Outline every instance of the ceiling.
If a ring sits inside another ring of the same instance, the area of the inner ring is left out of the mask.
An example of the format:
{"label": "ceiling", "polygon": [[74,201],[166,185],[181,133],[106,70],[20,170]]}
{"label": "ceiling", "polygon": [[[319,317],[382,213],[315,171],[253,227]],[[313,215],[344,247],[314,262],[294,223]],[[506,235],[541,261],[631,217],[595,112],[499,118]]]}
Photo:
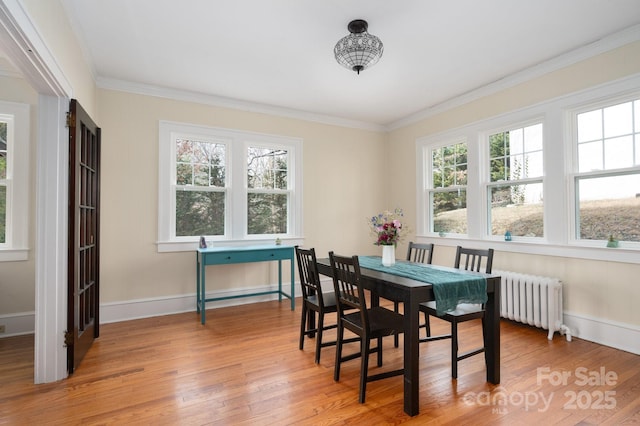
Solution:
{"label": "ceiling", "polygon": [[[623,30],[637,35],[640,22],[640,0],[630,0],[268,0],[61,0],[101,87],[142,87],[207,96],[222,103],[262,111],[270,110],[337,119],[386,128],[410,117],[501,80],[507,79],[548,61],[569,56],[577,49],[584,49]],[[379,63],[359,75],[338,65],[333,56],[333,47],[339,39],[348,34],[347,23],[354,19],[366,19],[371,32],[384,42],[384,53]]]}

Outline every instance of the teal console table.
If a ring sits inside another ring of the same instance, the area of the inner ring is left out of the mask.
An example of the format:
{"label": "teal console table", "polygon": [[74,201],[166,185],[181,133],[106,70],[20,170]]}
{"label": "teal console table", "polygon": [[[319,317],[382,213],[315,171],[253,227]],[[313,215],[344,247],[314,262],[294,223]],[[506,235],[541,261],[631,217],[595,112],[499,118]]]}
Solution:
{"label": "teal console table", "polygon": [[[270,245],[261,245],[259,246],[197,248],[197,290],[197,311],[201,316],[201,323],[205,325],[205,306],[207,302],[271,294],[278,294],[280,302],[283,295],[291,300],[291,310],[295,310],[295,292],[294,285],[295,281],[294,266],[294,247],[290,246]],[[274,290],[247,294],[212,298],[206,298],[206,266],[242,263],[272,261],[278,261],[278,290]],[[289,260],[291,277],[291,292],[287,295],[282,289],[282,260]]]}

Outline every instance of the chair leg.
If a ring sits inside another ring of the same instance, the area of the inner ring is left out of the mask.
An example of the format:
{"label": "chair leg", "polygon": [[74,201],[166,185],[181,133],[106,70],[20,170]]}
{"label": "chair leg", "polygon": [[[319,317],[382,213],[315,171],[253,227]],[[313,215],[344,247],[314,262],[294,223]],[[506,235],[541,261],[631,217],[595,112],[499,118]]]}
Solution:
{"label": "chair leg", "polygon": [[451,352],[452,374],[452,378],[457,379],[457,375],[458,347],[458,331],[457,324],[455,321],[451,323],[451,337],[452,341]]}
{"label": "chair leg", "polygon": [[324,322],[324,314],[320,311],[318,314],[317,330],[316,341],[316,346],[315,363],[318,364],[320,363],[320,359],[322,343],[323,332]]}
{"label": "chair leg", "polygon": [[308,316],[306,304],[305,305],[303,301],[302,312],[300,331],[300,334],[299,349],[303,351],[304,343],[304,339],[306,334],[306,330],[307,316]]}
{"label": "chair leg", "polygon": [[383,339],[384,338],[381,337],[377,338],[378,351],[377,349],[377,366],[380,367],[383,365],[383,349],[382,351],[383,343]]}
{"label": "chair leg", "polygon": [[[366,386],[367,381],[368,369],[368,364],[370,348],[370,339],[366,336],[364,336],[361,341],[361,364],[360,387],[359,402],[364,404],[365,400]],[[381,353],[381,350],[378,352]]]}
{"label": "chair leg", "polygon": [[[398,348],[399,344],[399,337],[398,333],[394,333],[394,347],[397,348]],[[394,301],[394,311],[395,313],[399,313],[399,303],[398,301]]]}
{"label": "chair leg", "polygon": [[425,321],[426,336],[429,337],[431,336],[430,325],[430,315],[426,312],[422,312],[424,313]]}
{"label": "chair leg", "polygon": [[344,330],[339,320],[338,323],[337,331],[336,350],[336,354],[334,372],[334,380],[339,381],[342,352],[343,338]]}

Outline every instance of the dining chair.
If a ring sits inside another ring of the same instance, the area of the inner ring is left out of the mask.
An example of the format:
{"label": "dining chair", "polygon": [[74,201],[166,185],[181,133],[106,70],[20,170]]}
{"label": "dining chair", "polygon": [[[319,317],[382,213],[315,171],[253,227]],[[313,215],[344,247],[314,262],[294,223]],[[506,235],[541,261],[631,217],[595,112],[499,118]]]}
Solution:
{"label": "dining chair", "polygon": [[[407,261],[430,264],[432,263],[434,244],[432,243],[419,243],[409,242],[408,247],[406,258]],[[394,335],[394,346],[397,347],[399,346],[399,339],[398,335]],[[394,312],[399,312],[399,302],[394,300]],[[423,328],[426,327],[426,324],[423,324],[419,327]]]}
{"label": "dining chair", "polygon": [[[336,328],[338,324],[324,325],[325,313],[337,313],[337,306],[334,291],[323,293],[317,267],[317,260],[314,248],[306,249],[295,246],[296,255],[302,291],[302,312],[300,330],[299,349],[303,351],[305,336],[316,337],[315,363],[320,363],[321,348],[328,346],[335,345],[336,341],[323,342],[323,332],[330,329]],[[315,325],[316,314],[317,316],[317,326]]]}
{"label": "dining chair", "polygon": [[[377,352],[377,366],[381,368],[383,361],[383,352],[382,337],[403,332],[403,316],[390,310],[380,306],[367,307],[364,289],[361,282],[361,275],[358,256],[346,257],[329,252],[330,261],[338,310],[338,321],[336,355],[334,374],[334,380],[339,381],[341,363],[360,357],[361,363],[359,398],[359,403],[365,403],[366,383],[404,374],[404,369],[398,369],[372,375],[368,374],[369,355]],[[343,356],[344,335],[345,329],[350,331],[358,336],[360,340],[360,352]],[[374,338],[377,342],[376,346],[371,348],[371,342]]]}
{"label": "dining chair", "polygon": [[[420,338],[420,342],[426,342],[445,339],[451,339],[451,351],[452,377],[457,378],[458,371],[457,366],[457,362],[475,355],[485,352],[485,344],[484,327],[482,328],[483,338],[483,347],[465,352],[461,354],[458,353],[458,324],[464,322],[476,319],[480,319],[484,322],[485,311],[484,305],[478,304],[458,304],[455,310],[450,312],[445,312],[442,316],[437,315],[435,301],[420,304],[420,310],[424,313],[427,338]],[[465,248],[458,245],[454,265],[455,268],[479,272],[491,273],[494,249],[485,250]],[[437,336],[431,336],[430,321],[431,316],[451,323],[451,333]]]}

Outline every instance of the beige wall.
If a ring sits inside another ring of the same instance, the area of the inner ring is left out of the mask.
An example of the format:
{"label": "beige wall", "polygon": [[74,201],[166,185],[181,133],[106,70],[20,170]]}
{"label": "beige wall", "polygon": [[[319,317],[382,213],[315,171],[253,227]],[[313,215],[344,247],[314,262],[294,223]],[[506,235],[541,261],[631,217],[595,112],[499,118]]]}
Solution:
{"label": "beige wall", "polygon": [[[416,193],[416,174],[415,165],[416,139],[460,127],[464,125],[598,85],[640,72],[640,42],[636,42],[500,92],[469,103],[391,132],[386,150],[391,163],[390,167],[398,173],[394,180],[399,191],[390,191],[390,204],[404,206],[411,211],[415,211]],[[640,274],[640,264],[598,261],[507,252],[506,247],[498,244],[494,268],[557,277],[564,282],[564,310],[575,314],[635,325],[640,325],[640,311],[633,306],[640,300],[640,289],[637,278]],[[438,247],[434,259],[435,263],[452,264],[453,247]]]}
{"label": "beige wall", "polygon": [[[171,253],[158,253],[156,249],[158,196],[158,120],[165,120],[301,138],[303,139],[304,245],[315,247],[319,256],[326,257],[329,249],[346,254],[371,252],[373,248],[366,224],[366,218],[385,207],[386,194],[382,189],[386,177],[381,173],[386,136],[380,133],[305,122],[297,120],[108,90],[98,90],[98,109],[103,131],[102,160],[102,242],[101,263],[102,301],[106,303],[134,299],[160,297],[195,293],[195,258],[193,252]],[[218,266],[209,275],[210,289],[260,286],[274,282],[277,266],[266,264]]]}
{"label": "beige wall", "polygon": [[[35,181],[33,172],[30,180],[31,196],[29,200],[30,209],[29,216],[29,244],[30,252],[26,261],[6,262],[0,262],[0,315],[14,313],[33,311],[35,296],[35,276],[34,241],[35,215],[33,208],[35,204]],[[37,126],[37,114],[38,98],[37,94],[24,79],[0,77],[0,100],[30,105],[30,137],[28,141],[18,141],[18,143],[30,143],[31,160],[30,164],[31,170],[35,170],[35,145]]]}

